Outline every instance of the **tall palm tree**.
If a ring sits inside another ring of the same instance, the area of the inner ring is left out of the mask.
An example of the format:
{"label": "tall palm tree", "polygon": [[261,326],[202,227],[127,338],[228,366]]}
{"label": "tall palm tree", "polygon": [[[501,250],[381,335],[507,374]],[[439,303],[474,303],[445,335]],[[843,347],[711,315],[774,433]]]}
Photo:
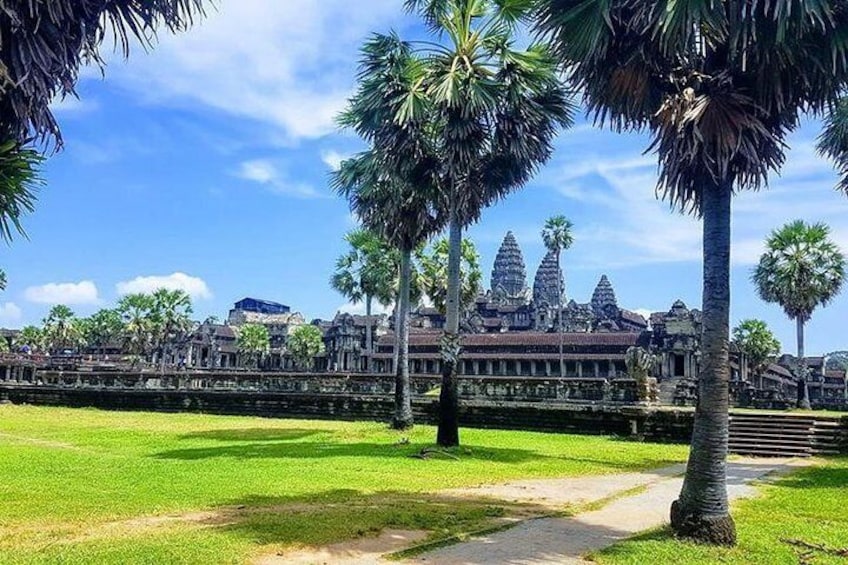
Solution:
{"label": "tall palm tree", "polygon": [[848,16],[844,0],[805,2],[772,2],[761,0],[662,2],[632,2],[628,0],[540,0],[535,16],[538,30],[551,39],[554,49],[598,122],[618,130],[650,130],[660,166],[658,192],[675,207],[694,212],[703,219],[704,250],[703,331],[699,399],[686,475],[679,499],[672,506],[672,525],[679,535],[719,544],[735,544],[735,527],[729,513],[726,489],[726,460],[728,433],[728,358],[731,197],[735,191],[760,188],[784,162],[786,135],[797,127],[802,112],[822,113],[835,106],[848,81],[848,44],[844,39]]}
{"label": "tall palm tree", "polygon": [[[385,100],[380,89],[367,79],[343,121],[376,148],[389,166],[405,179],[427,177],[442,193],[437,206],[447,209],[450,249],[447,301],[447,321],[442,341],[443,373],[437,441],[442,447],[459,445],[457,368],[461,347],[459,332],[460,302],[460,253],[463,227],[476,220],[484,208],[524,184],[552,153],[552,139],[560,126],[570,126],[572,110],[554,63],[543,45],[534,44],[522,51],[514,48],[515,29],[533,4],[534,0],[407,0],[407,7],[423,17],[435,38],[418,44],[403,72],[404,79],[393,85],[395,98],[401,102],[399,110],[385,122]],[[376,38],[401,50],[404,44],[395,34]],[[385,132],[389,123],[407,126],[398,138]],[[375,69],[362,69],[361,76],[367,78]]]}
{"label": "tall palm tree", "polygon": [[20,216],[34,207],[40,157],[33,147],[33,141],[53,141],[58,148],[62,141],[59,126],[49,106],[57,97],[76,96],[75,88],[81,65],[94,63],[105,69],[100,49],[104,39],[113,38],[125,57],[129,55],[131,39],[136,39],[146,48],[152,46],[157,30],[163,28],[173,32],[187,29],[195,19],[203,15],[205,2],[201,0],[52,0],[48,2],[33,2],[29,0],[4,0],[0,14],[0,90],[0,229],[0,239],[10,240],[12,227],[21,232]]}
{"label": "tall palm tree", "polygon": [[181,340],[190,330],[192,326],[191,320],[192,306],[191,298],[184,290],[160,288],[153,293],[152,298],[153,303],[152,315],[157,331],[158,353],[160,357],[160,367],[163,372],[166,363],[167,355],[174,343]]}
{"label": "tall palm tree", "polygon": [[330,280],[331,287],[355,304],[361,302],[365,303],[366,343],[365,370],[370,371],[373,352],[372,303],[375,298],[385,306],[391,303],[393,298],[394,279],[396,275],[391,252],[384,241],[374,232],[367,229],[356,229],[345,235],[345,239],[349,246],[348,251],[339,257],[336,263],[336,269]]}
{"label": "tall palm tree", "polygon": [[[450,258],[449,241],[443,237],[432,242],[428,249],[421,249],[418,255],[420,266],[420,283],[421,289],[436,309],[444,315],[447,310],[447,295],[446,290],[449,280],[449,266]],[[464,237],[461,242],[460,289],[459,311],[464,314],[473,306],[476,298],[480,295],[481,289],[482,273],[479,254],[473,241]]]}
{"label": "tall palm tree", "polygon": [[761,298],[767,302],[779,304],[789,318],[796,321],[797,345],[797,363],[796,376],[799,388],[798,401],[799,407],[810,408],[807,390],[807,366],[804,353],[804,331],[806,322],[810,320],[813,312],[818,306],[826,306],[840,291],[845,278],[846,259],[836,244],[829,239],[829,227],[820,223],[809,225],[798,219],[774,231],[766,240],[766,250],[753,272],[752,279]]}
{"label": "tall palm tree", "polygon": [[116,309],[101,309],[89,317],[85,326],[86,332],[86,340],[89,346],[100,349],[101,354],[103,354],[107,346],[113,344],[120,338],[123,326],[121,315]]}
{"label": "tall palm tree", "polygon": [[[399,280],[396,304],[395,343],[396,360],[395,365],[395,412],[392,425],[395,429],[407,429],[412,427],[414,422],[411,404],[409,365],[409,320],[412,274],[412,252],[445,225],[438,208],[432,205],[438,196],[424,186],[407,184],[403,179],[392,177],[390,171],[384,171],[377,152],[370,150],[342,163],[340,168],[333,176],[332,183],[337,191],[349,201],[351,208],[362,224],[400,252]],[[387,64],[385,68],[391,71],[393,65]],[[366,59],[370,56],[366,47]]]}
{"label": "tall palm tree", "polygon": [[555,254],[556,258],[557,280],[557,313],[559,340],[559,353],[560,377],[565,376],[565,368],[563,354],[563,329],[562,302],[564,291],[562,287],[563,282],[562,278],[561,259],[562,251],[569,249],[573,243],[572,231],[573,225],[563,214],[551,217],[547,220],[541,234],[545,246],[549,252]]}

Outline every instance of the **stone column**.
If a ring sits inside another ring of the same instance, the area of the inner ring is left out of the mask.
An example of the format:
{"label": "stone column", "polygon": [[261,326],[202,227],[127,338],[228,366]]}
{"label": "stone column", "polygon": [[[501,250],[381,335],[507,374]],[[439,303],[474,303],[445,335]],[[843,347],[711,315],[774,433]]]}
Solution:
{"label": "stone column", "polygon": [[576,361],[576,368],[577,378],[582,378],[583,376],[583,370],[582,372],[583,366],[583,362],[581,361]]}
{"label": "stone column", "polygon": [[530,363],[530,374],[535,377],[537,374],[537,361],[533,360],[532,360],[528,363]]}
{"label": "stone column", "polygon": [[600,366],[598,361],[594,361],[593,363],[594,373],[594,377],[599,379],[600,375]]}

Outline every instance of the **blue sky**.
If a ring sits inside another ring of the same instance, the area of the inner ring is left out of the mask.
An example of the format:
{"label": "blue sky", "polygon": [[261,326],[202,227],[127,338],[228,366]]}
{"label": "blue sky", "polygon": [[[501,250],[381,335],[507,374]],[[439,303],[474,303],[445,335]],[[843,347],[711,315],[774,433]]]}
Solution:
{"label": "blue sky", "polygon": [[[309,318],[330,317],[346,303],[327,284],[335,259],[343,250],[342,235],[354,226],[345,202],[333,197],[327,187],[327,175],[334,163],[361,147],[356,139],[335,129],[332,120],[354,87],[358,46],[369,32],[395,28],[408,35],[421,33],[396,0],[369,0],[367,9],[351,10],[349,2],[298,0],[227,0],[203,23],[184,35],[164,38],[149,55],[137,49],[128,63],[113,59],[102,80],[97,70],[86,71],[79,87],[80,100],[66,100],[55,107],[66,139],[66,149],[49,160],[37,211],[24,220],[31,240],[19,239],[1,253],[10,284],[0,299],[0,326],[15,327],[40,321],[53,302],[68,303],[81,316],[113,302],[124,292],[151,290],[162,284],[184,288],[194,296],[197,318],[211,313],[223,318],[233,302],[247,295],[285,302]],[[530,282],[544,252],[538,232],[546,217],[562,212],[576,224],[576,243],[564,258],[568,296],[586,302],[602,273],[610,276],[621,306],[640,311],[667,310],[678,297],[694,308],[700,304],[700,226],[694,219],[676,214],[655,199],[656,160],[643,154],[646,137],[598,131],[583,121],[559,137],[554,159],[527,187],[490,209],[469,232],[481,252],[486,280],[503,234],[512,229],[523,248]],[[739,195],[734,204],[733,322],[746,317],[765,318],[789,351],[794,350],[794,328],[778,307],[761,303],[748,280],[768,231],[794,218],[830,223],[836,240],[848,251],[848,199],[832,190],[837,179],[830,165],[814,154],[817,124],[809,122],[791,137],[787,166],[766,192]],[[828,308],[816,312],[807,332],[810,353],[848,348],[845,329],[848,291]]]}

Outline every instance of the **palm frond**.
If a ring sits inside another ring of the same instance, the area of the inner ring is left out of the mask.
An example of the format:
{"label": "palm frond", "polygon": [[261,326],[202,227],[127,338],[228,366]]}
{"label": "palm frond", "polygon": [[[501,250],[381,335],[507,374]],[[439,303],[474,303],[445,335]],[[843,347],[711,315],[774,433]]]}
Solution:
{"label": "palm frond", "polygon": [[8,140],[0,145],[0,239],[10,242],[15,232],[26,235],[21,222],[22,216],[33,211],[36,199],[36,191],[44,184],[40,174],[40,168],[43,161],[43,156],[33,149],[28,148],[13,140]]}

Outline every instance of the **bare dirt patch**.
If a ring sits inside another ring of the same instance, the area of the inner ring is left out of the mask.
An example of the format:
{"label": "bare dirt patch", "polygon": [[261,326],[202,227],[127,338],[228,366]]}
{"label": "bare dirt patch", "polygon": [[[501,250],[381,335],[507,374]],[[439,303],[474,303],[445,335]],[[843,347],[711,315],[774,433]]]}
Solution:
{"label": "bare dirt patch", "polygon": [[366,565],[386,563],[382,555],[403,549],[425,539],[429,532],[418,530],[407,530],[385,529],[378,536],[370,537],[363,537],[318,548],[306,548],[289,552],[263,556],[253,561],[253,565],[330,565]]}

